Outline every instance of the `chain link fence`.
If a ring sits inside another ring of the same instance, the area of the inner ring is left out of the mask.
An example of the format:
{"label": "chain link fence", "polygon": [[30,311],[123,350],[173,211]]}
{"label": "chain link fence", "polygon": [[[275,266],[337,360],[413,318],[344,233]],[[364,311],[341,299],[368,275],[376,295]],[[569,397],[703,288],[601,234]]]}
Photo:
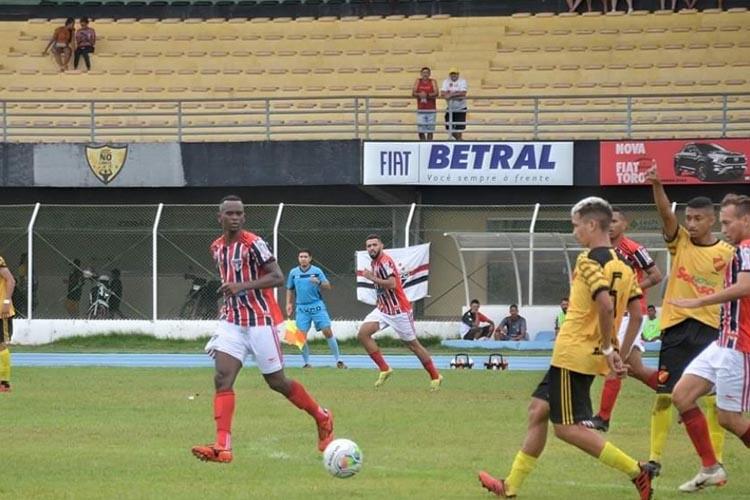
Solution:
{"label": "chain link fence", "polygon": [[[455,319],[468,294],[484,303],[554,305],[568,293],[570,269],[579,250],[571,235],[569,205],[459,206],[416,205],[408,228],[411,206],[291,205],[246,205],[246,227],[274,246],[285,275],[297,264],[297,253],[304,248],[312,252],[314,263],[326,272],[334,289],[324,293],[332,316],[337,319],[361,319],[371,307],[356,301],[355,251],[364,249],[364,240],[369,233],[379,233],[388,249],[408,244],[431,243],[429,296],[415,305],[417,319]],[[167,319],[211,319],[217,316],[219,278],[207,248],[220,234],[217,205],[163,205],[121,206],[41,205],[33,229],[33,317],[40,319],[88,318]],[[0,253],[19,282],[13,300],[20,316],[27,315],[27,229],[35,206],[0,206],[0,217],[6,222],[0,230]],[[661,233],[661,221],[652,205],[623,205],[630,224],[629,235],[645,244],[665,274],[670,264]],[[495,235],[494,243],[470,252],[459,252],[456,241],[446,233],[471,233]],[[649,301],[658,303],[665,284],[648,291]],[[278,290],[279,305],[285,305],[285,289]],[[103,312],[94,307],[100,299],[107,299]],[[467,277],[465,286],[462,270],[462,258]],[[154,284],[154,249],[157,256]],[[685,207],[677,207],[681,219]],[[155,289],[157,308],[153,311]]]}

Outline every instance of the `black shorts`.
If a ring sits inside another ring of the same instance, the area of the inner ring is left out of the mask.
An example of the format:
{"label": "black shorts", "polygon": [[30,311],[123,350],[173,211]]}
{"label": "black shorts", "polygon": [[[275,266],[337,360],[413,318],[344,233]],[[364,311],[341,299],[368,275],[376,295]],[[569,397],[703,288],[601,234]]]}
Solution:
{"label": "black shorts", "polygon": [[549,392],[550,420],[555,424],[572,425],[592,418],[593,414],[590,391],[595,375],[582,374],[567,369],[551,366],[549,372]]}
{"label": "black shorts", "polygon": [[451,131],[460,131],[465,130],[466,126],[466,121],[467,113],[464,109],[464,111],[460,111],[446,112],[444,116],[445,122],[445,126],[446,130]]}
{"label": "black shorts", "polygon": [[13,335],[13,317],[9,318],[4,318],[1,320],[0,343],[10,343]]}
{"label": "black shorts", "polygon": [[487,337],[491,337],[492,332],[489,325],[481,327],[474,327],[469,330],[463,337],[464,340],[473,340],[475,339],[474,335],[478,328],[480,334],[476,336],[477,339]]}
{"label": "black shorts", "polygon": [[659,368],[657,393],[664,394],[671,394],[677,382],[690,362],[694,359],[710,344],[718,338],[718,330],[699,321],[692,319],[687,319],[662,331],[662,342],[659,357]]}
{"label": "black shorts", "polygon": [[551,372],[551,367],[545,374],[542,380],[532,394],[532,397],[543,400],[549,402],[550,370]]}

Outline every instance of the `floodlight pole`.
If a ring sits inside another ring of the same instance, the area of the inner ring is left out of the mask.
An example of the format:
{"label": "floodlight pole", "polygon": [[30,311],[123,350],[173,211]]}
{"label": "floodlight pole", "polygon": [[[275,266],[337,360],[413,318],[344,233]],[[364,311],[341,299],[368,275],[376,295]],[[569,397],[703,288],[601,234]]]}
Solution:
{"label": "floodlight pole", "polygon": [[534,302],[533,298],[534,286],[534,237],[535,227],[540,207],[540,203],[536,203],[534,209],[529,229],[529,281],[528,285],[529,295],[528,305],[532,306]]}
{"label": "floodlight pole", "polygon": [[152,229],[152,321],[157,321],[158,315],[158,246],[157,242],[158,234],[158,230],[163,209],[164,203],[158,205]]}
{"label": "floodlight pole", "polygon": [[27,229],[27,310],[26,312],[27,320],[31,320],[33,317],[33,241],[33,229],[41,206],[39,202],[37,202],[34,207]]}
{"label": "floodlight pole", "polygon": [[[273,229],[273,252],[274,258],[278,263],[278,252],[279,232],[279,228],[284,207],[284,202],[279,203]],[[278,300],[278,287],[274,287],[274,297],[277,302]]]}

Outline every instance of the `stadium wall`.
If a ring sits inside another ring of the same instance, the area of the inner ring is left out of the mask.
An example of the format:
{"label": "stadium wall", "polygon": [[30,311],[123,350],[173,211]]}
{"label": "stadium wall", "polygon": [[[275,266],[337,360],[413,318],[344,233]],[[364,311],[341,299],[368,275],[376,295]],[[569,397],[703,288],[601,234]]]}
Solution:
{"label": "stadium wall", "polygon": [[[190,321],[168,320],[151,321],[141,320],[56,320],[38,319],[33,320],[15,319],[14,324],[14,332],[13,343],[23,345],[36,345],[49,343],[59,339],[75,336],[87,336],[116,333],[144,334],[167,339],[195,339],[212,335],[217,325],[217,321]],[[555,317],[558,311],[557,306],[524,307],[521,312],[526,319],[531,341],[539,331],[553,330]],[[459,324],[457,319],[453,321],[416,321],[415,326],[419,337],[436,336],[445,339],[459,339]],[[361,321],[333,321],[332,327],[338,339],[355,338]],[[507,313],[507,305],[485,306],[482,311],[493,319],[497,325]],[[392,329],[388,328],[378,335],[396,337]],[[309,339],[323,338],[322,333],[310,331]]]}

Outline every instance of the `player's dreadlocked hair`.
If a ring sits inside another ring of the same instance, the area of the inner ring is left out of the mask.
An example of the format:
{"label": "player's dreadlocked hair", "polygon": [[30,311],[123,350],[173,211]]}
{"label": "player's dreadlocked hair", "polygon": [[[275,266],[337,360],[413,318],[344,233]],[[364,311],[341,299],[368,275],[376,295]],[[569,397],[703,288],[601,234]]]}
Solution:
{"label": "player's dreadlocked hair", "polygon": [[612,209],[609,202],[601,198],[592,196],[583,199],[576,203],[571,210],[571,217],[577,214],[582,218],[595,218],[603,231],[608,230],[612,219]]}

